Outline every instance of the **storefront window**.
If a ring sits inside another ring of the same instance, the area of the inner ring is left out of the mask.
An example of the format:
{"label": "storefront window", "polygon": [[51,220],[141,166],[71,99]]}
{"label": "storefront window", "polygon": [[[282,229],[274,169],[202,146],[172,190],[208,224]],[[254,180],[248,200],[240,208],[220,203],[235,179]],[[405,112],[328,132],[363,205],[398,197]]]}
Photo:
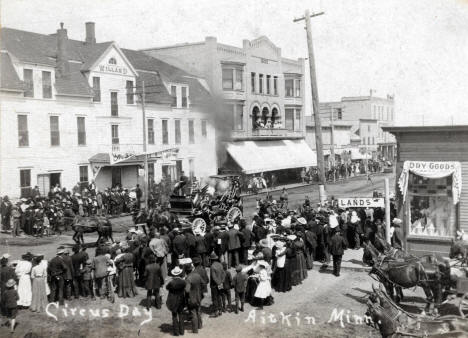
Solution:
{"label": "storefront window", "polygon": [[456,206],[453,202],[452,187],[452,176],[434,179],[427,178],[411,173],[410,173],[408,185],[408,193],[407,214],[410,219],[409,226],[409,235],[435,237],[454,237],[456,232]]}

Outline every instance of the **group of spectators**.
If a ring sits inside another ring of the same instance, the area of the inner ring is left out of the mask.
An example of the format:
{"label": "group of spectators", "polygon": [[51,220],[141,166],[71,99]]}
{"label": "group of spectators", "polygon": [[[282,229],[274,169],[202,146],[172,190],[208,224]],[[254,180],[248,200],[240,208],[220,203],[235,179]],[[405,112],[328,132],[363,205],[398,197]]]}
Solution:
{"label": "group of spectators", "polygon": [[75,215],[85,216],[100,215],[104,216],[113,215],[118,215],[131,212],[135,205],[139,205],[142,195],[139,185],[132,191],[117,186],[112,189],[108,188],[103,191],[97,191],[94,181],[84,188],[79,182],[71,191],[57,186],[53,187],[46,196],[42,196],[37,186],[32,190],[29,197],[24,197],[15,203],[11,202],[7,195],[2,198],[0,208],[2,231],[11,232],[12,236],[18,236],[22,230],[26,235],[43,236],[62,231],[72,224]]}
{"label": "group of spectators", "polygon": [[[197,332],[202,328],[201,303],[207,293],[211,295],[212,317],[218,317],[228,310],[237,313],[244,310],[244,302],[262,308],[274,303],[273,292],[289,292],[293,287],[302,283],[314,265],[314,261],[322,262],[322,268],[326,268],[333,257],[333,274],[340,276],[341,258],[347,248],[360,248],[363,242],[372,240],[376,234],[383,231],[384,210],[379,208],[338,209],[334,202],[313,206],[307,197],[302,205],[296,210],[288,209],[287,192],[283,191],[277,200],[270,195],[257,201],[257,209],[250,224],[245,218],[238,218],[231,222],[214,222],[205,234],[174,218],[161,223],[156,219],[148,218],[146,223],[138,223],[129,230],[124,241],[97,246],[93,259],[85,248],[78,245],[73,247],[73,254],[63,247],[58,248],[56,257],[47,262],[42,255],[25,254],[20,261],[9,264],[7,255],[2,258],[1,277],[2,295],[8,286],[17,284],[18,298],[17,305],[41,312],[47,301],[57,301],[61,304],[67,299],[86,297],[89,301],[96,297],[107,298],[113,302],[116,294],[120,297],[137,297],[140,293],[138,287],[147,289],[143,306],[161,308],[163,303],[161,288],[165,287],[167,291],[166,306],[172,314],[174,335],[184,334],[184,319],[188,317],[192,324],[192,331]],[[3,312],[13,320],[16,313],[14,309],[8,308],[13,303],[8,296],[2,299]]]}

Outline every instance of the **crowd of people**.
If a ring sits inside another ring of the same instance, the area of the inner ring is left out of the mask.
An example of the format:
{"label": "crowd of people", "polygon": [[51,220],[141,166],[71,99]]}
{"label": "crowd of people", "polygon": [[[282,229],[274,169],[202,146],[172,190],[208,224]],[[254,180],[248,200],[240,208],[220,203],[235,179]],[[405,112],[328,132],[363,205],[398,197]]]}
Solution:
{"label": "crowd of people", "polygon": [[[314,269],[314,261],[322,262],[322,268],[327,268],[333,258],[333,274],[340,276],[341,257],[346,249],[359,249],[364,242],[373,240],[377,233],[384,231],[384,209],[378,208],[339,209],[332,197],[331,202],[314,206],[307,197],[302,205],[294,211],[289,207],[287,194],[284,190],[276,201],[271,195],[257,201],[257,209],[251,223],[240,217],[230,222],[215,222],[209,226],[205,235],[176,218],[160,223],[153,218],[148,218],[146,223],[139,223],[129,229],[124,241],[100,244],[92,257],[84,246],[74,245],[72,254],[65,247],[59,247],[56,255],[47,262],[41,254],[33,255],[27,252],[20,261],[10,262],[8,255],[2,255],[0,273],[2,313],[8,317],[13,330],[18,306],[33,311],[43,311],[48,301],[56,301],[63,305],[64,300],[84,298],[91,302],[96,296],[114,302],[116,294],[121,298],[136,297],[141,294],[137,287],[146,288],[144,307],[161,309],[163,303],[161,289],[165,287],[168,292],[165,305],[172,314],[174,335],[184,334],[184,320],[189,319],[192,324],[192,331],[196,333],[202,328],[201,301],[210,292],[212,304],[211,317],[218,317],[228,310],[237,313],[244,310],[245,301],[262,309],[274,302],[273,292],[288,292],[307,278],[309,270]],[[394,236],[398,236],[399,231],[394,231]]]}
{"label": "crowd of people", "polygon": [[73,222],[75,215],[86,216],[98,215],[102,216],[115,215],[131,212],[135,205],[139,205],[142,197],[142,192],[138,184],[133,191],[116,186],[112,189],[108,188],[103,191],[97,190],[93,180],[88,186],[84,187],[79,183],[70,191],[57,185],[50,190],[47,196],[42,195],[37,186],[32,190],[29,198],[24,197],[15,203],[11,202],[8,196],[2,197],[0,210],[2,227],[2,231],[9,232],[16,237],[22,232],[27,235],[42,236],[62,231]]}

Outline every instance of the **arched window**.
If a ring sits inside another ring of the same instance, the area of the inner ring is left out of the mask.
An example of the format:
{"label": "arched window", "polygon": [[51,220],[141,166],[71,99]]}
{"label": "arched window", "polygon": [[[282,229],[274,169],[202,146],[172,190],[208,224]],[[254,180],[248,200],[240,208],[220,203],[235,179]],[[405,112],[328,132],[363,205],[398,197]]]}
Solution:
{"label": "arched window", "polygon": [[277,126],[280,122],[280,118],[278,110],[275,106],[272,110],[271,118],[272,126],[275,127],[279,127]]}
{"label": "arched window", "polygon": [[270,113],[268,108],[266,107],[265,106],[262,110],[262,119],[265,126],[266,126],[267,123],[270,119]]}
{"label": "arched window", "polygon": [[113,57],[111,57],[108,62],[109,64],[116,65],[117,63],[116,59]]}
{"label": "arched window", "polygon": [[260,128],[260,121],[261,123],[260,116],[260,112],[258,107],[256,105],[252,110],[252,125],[253,129],[257,129]]}

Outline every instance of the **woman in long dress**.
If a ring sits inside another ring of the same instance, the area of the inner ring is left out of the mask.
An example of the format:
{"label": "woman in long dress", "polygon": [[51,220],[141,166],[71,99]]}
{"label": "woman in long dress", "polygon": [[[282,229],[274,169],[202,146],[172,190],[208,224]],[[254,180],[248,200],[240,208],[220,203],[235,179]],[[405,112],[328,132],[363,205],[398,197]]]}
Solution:
{"label": "woman in long dress", "polygon": [[19,299],[17,303],[19,305],[17,306],[28,307],[31,305],[32,298],[31,277],[30,275],[32,267],[32,263],[31,262],[32,258],[32,254],[28,253],[23,256],[16,267],[15,272],[18,278],[18,290]]}
{"label": "woman in long dress", "polygon": [[48,302],[47,297],[47,265],[41,263],[44,256],[40,255],[36,257],[36,265],[32,269],[31,273],[32,285],[32,300],[30,309],[34,312],[40,312],[45,311]]}
{"label": "woman in long dress", "polygon": [[290,282],[289,284],[289,288],[286,282],[287,277],[286,272],[287,271],[285,267],[286,263],[286,251],[287,249],[284,242],[280,240],[276,242],[275,247],[275,264],[276,264],[273,275],[272,281],[272,285],[276,291],[281,292],[285,292],[290,290]]}
{"label": "woman in long dress", "polygon": [[118,267],[119,271],[118,278],[118,293],[119,297],[124,298],[129,297],[133,297],[138,294],[136,287],[135,282],[133,271],[133,266],[134,258],[133,253],[129,252],[129,248],[125,248],[125,253],[117,260],[116,258],[115,262]]}
{"label": "woman in long dress", "polygon": [[264,262],[259,262],[258,266],[254,269],[258,274],[259,282],[256,289],[254,297],[258,300],[259,308],[262,309],[264,305],[268,305],[266,303],[267,298],[271,296],[272,289],[271,286],[271,281],[270,274],[267,270],[268,264]]}
{"label": "woman in long dress", "polygon": [[305,244],[302,238],[302,233],[298,231],[298,235],[294,243],[296,249],[296,253],[298,261],[298,266],[300,275],[299,276],[301,282],[307,278],[307,267],[305,255],[304,253],[305,249]]}

